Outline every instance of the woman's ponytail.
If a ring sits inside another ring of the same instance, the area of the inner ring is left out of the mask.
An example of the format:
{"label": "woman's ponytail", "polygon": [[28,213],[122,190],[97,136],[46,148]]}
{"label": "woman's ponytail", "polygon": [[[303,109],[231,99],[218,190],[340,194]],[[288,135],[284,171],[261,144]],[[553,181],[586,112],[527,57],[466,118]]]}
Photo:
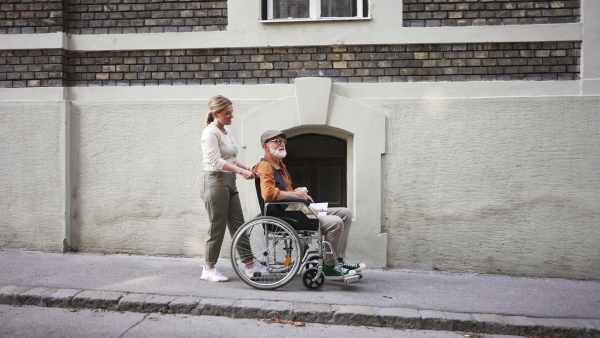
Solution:
{"label": "woman's ponytail", "polygon": [[212,112],[208,112],[208,113],[205,120],[205,124],[207,125],[211,124],[214,119],[214,116]]}

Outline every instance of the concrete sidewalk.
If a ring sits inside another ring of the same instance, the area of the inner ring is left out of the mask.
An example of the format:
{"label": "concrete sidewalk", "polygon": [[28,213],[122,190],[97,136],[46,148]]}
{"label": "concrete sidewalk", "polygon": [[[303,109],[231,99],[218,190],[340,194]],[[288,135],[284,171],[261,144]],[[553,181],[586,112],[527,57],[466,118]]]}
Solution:
{"label": "concrete sidewalk", "polygon": [[251,288],[237,278],[228,260],[221,259],[216,267],[231,279],[226,283],[213,283],[199,280],[203,259],[116,255],[100,255],[79,253],[57,254],[10,250],[0,250],[0,304],[24,304],[28,305],[112,309],[128,311],[184,313],[252,318],[276,316],[281,319],[330,324],[357,325],[518,335],[584,336],[600,337],[600,282],[555,279],[521,278],[492,275],[458,274],[402,270],[366,269],[362,281],[355,283],[327,282],[320,292],[307,291],[298,277],[285,287],[272,291],[262,291]]}

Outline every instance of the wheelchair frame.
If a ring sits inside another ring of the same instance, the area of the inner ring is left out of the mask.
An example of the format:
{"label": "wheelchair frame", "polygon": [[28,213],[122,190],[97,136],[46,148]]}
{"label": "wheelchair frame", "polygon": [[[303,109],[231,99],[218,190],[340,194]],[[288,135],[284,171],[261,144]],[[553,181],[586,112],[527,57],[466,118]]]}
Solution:
{"label": "wheelchair frame", "polygon": [[[302,281],[305,287],[310,290],[319,290],[324,286],[326,278],[322,270],[325,254],[332,254],[337,262],[337,255],[331,244],[323,238],[319,224],[318,215],[309,206],[309,201],[301,199],[288,199],[270,202],[263,201],[260,192],[260,183],[257,177],[256,184],[258,197],[261,207],[261,214],[241,226],[233,237],[230,254],[232,265],[235,272],[245,283],[257,289],[270,290],[279,288],[287,284],[298,274],[302,274]],[[309,217],[299,210],[268,212],[268,208],[270,204],[279,205],[302,205],[307,207],[313,217]],[[269,273],[264,275],[256,274],[251,277],[246,276],[245,271],[246,265],[257,262],[266,267]],[[343,283],[357,282],[362,277],[361,273],[353,276],[342,276]],[[308,250],[313,239],[317,239],[317,250]]]}

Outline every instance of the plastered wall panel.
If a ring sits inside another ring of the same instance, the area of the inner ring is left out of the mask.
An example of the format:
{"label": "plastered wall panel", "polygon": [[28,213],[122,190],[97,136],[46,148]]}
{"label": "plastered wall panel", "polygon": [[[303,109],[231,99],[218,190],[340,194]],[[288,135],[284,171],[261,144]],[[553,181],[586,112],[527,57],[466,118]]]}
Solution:
{"label": "plastered wall panel", "polygon": [[513,99],[402,100],[373,103],[389,113],[388,151],[386,155],[384,206],[389,241],[388,260],[393,267],[448,270],[458,270],[519,275],[600,279],[600,252],[597,245],[600,241],[600,229],[597,225],[600,214],[600,134],[600,100],[595,98]]}
{"label": "plastered wall panel", "polygon": [[61,236],[61,229],[63,217],[61,213],[61,188],[60,129],[62,109],[60,104],[55,102],[5,102],[0,107],[0,215],[0,247],[47,251],[60,251],[62,247]]}
{"label": "plastered wall panel", "polygon": [[[208,218],[201,198],[202,172],[201,134],[207,109],[206,101],[191,101],[172,103],[146,101],[142,102],[82,102],[73,105],[72,131],[74,140],[79,146],[72,153],[75,170],[74,175],[73,221],[77,248],[82,251],[116,253],[121,252],[156,255],[203,256],[208,226]],[[237,120],[253,105],[235,104],[234,123],[231,127],[239,141]],[[228,234],[223,245],[222,256],[226,255],[230,245]],[[245,198],[245,182],[238,182],[241,194]]]}

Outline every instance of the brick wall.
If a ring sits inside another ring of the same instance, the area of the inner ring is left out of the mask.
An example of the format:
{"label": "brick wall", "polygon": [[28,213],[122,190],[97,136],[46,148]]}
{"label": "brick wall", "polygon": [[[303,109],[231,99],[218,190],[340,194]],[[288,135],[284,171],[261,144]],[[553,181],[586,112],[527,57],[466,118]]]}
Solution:
{"label": "brick wall", "polygon": [[63,0],[0,0],[0,34],[23,34],[46,33],[51,33],[64,31]]}
{"label": "brick wall", "polygon": [[574,80],[579,79],[580,42],[548,42],[543,43],[438,44],[275,48],[164,50],[142,51],[68,52],[59,49],[37,50],[0,51],[0,87],[8,88],[23,87],[87,86],[118,86],[249,84],[292,83],[296,77],[327,76],[339,83],[347,83],[466,81],[511,81]]}
{"label": "brick wall", "polygon": [[68,78],[69,86],[114,86],[228,84],[250,84],[293,83],[296,77],[321,76],[331,77],[335,82],[369,83],[382,82],[531,80],[579,80],[580,42],[552,42],[545,43],[438,44],[319,47],[171,50],[95,52],[68,52]]}
{"label": "brick wall", "polygon": [[213,31],[227,30],[227,0],[92,0],[0,0],[0,34],[24,34],[66,32],[70,34],[108,34]]}
{"label": "brick wall", "polygon": [[549,1],[533,0],[481,0],[477,1],[471,0],[403,0],[403,26],[408,27],[470,26],[475,25],[501,25],[565,23],[580,22],[580,0],[553,0]]}
{"label": "brick wall", "polygon": [[62,49],[46,49],[42,50],[0,50],[0,88],[44,87],[57,87],[66,86],[66,51]]}
{"label": "brick wall", "polygon": [[68,0],[67,16],[68,22],[68,34],[107,34],[140,33],[183,32],[202,31],[212,31],[227,30],[227,0],[221,0],[109,0]]}

